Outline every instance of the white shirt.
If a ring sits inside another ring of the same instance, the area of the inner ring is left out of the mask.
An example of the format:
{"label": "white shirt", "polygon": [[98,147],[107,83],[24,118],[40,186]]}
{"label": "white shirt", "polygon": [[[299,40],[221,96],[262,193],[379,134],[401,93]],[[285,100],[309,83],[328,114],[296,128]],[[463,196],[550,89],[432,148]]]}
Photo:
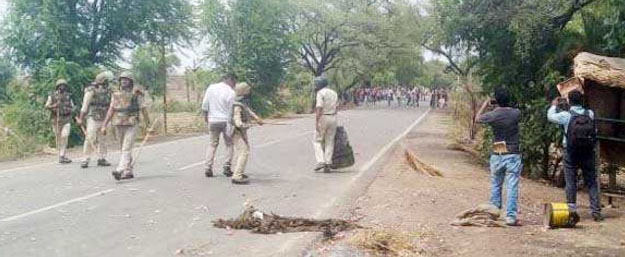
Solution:
{"label": "white shirt", "polygon": [[223,82],[215,84],[209,86],[206,90],[202,104],[202,110],[208,112],[209,123],[220,122],[229,122],[231,121],[233,106],[236,96],[235,92],[230,86]]}
{"label": "white shirt", "polygon": [[326,87],[318,91],[316,97],[316,107],[321,108],[324,115],[333,115],[337,113],[338,101],[338,97],[337,93],[333,90]]}

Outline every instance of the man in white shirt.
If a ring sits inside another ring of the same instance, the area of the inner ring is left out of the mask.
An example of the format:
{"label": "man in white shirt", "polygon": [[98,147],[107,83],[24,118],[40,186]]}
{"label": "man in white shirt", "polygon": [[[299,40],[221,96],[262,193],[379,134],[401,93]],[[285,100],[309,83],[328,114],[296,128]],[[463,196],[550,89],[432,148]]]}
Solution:
{"label": "man in white shirt", "polygon": [[315,110],[316,116],[316,128],[315,139],[313,143],[316,158],[318,163],[314,171],[324,170],[324,172],[329,172],[332,164],[332,160],[334,149],[334,144],[337,127],[337,120],[336,116],[338,109],[338,94],[333,90],[327,87],[328,85],[328,79],[319,77],[314,80],[315,87],[318,91],[316,97],[316,106]]}
{"label": "man in white shirt", "polygon": [[223,174],[228,177],[232,177],[231,164],[233,153],[233,149],[232,132],[233,128],[231,121],[233,107],[236,95],[233,89],[236,84],[236,76],[233,74],[228,74],[223,77],[220,83],[210,85],[206,90],[202,105],[204,117],[209,129],[210,141],[206,156],[205,169],[205,174],[208,178],[213,176],[212,170],[215,159],[215,155],[219,142],[221,133],[223,135],[226,146],[226,160],[223,169]]}

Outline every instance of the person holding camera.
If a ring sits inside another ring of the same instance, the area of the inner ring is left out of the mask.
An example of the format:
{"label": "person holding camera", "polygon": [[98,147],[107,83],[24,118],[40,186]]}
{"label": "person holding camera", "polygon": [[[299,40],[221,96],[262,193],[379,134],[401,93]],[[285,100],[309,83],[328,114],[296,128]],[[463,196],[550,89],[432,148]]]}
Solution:
{"label": "person holding camera", "polygon": [[588,187],[588,191],[593,219],[598,222],[604,220],[601,210],[595,162],[595,151],[597,131],[593,111],[582,107],[583,97],[582,92],[575,90],[568,93],[569,110],[564,109],[558,112],[558,106],[563,106],[562,102],[562,98],[556,98],[549,109],[547,115],[549,121],[556,124],[563,126],[565,134],[563,139],[564,155],[565,192],[570,212],[579,219],[576,206],[577,186],[577,172],[578,168],[582,169],[584,184]]}
{"label": "person holding camera", "polygon": [[[510,226],[514,226],[518,225],[518,220],[517,216],[518,212],[518,191],[520,176],[522,169],[522,159],[520,153],[519,126],[520,114],[520,110],[510,106],[510,98],[508,92],[505,88],[501,87],[495,90],[495,103],[491,103],[491,99],[486,100],[476,115],[476,122],[482,124],[486,124],[491,127],[494,135],[493,145],[490,159],[491,183],[491,188],[490,203],[499,209],[502,209],[502,189],[505,181],[507,193],[507,202],[505,223]],[[493,104],[497,105],[492,111],[482,114],[486,108]]]}

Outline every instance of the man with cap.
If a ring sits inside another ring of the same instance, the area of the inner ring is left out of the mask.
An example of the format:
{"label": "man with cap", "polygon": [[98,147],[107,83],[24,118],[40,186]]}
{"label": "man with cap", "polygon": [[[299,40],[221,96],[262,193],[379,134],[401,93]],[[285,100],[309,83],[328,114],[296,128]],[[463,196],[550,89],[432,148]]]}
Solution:
{"label": "man with cap", "polygon": [[317,89],[315,110],[316,116],[316,125],[315,136],[313,144],[317,163],[318,163],[314,170],[317,171],[323,170],[325,172],[329,172],[331,167],[334,148],[334,141],[337,128],[337,119],[336,117],[338,109],[338,94],[333,90],[328,87],[328,79],[321,77],[319,77],[314,80],[315,89]]}
{"label": "man with cap", "polygon": [[232,115],[233,107],[236,95],[233,89],[236,84],[236,76],[233,74],[227,74],[222,78],[222,82],[211,85],[206,89],[202,104],[202,108],[205,120],[209,128],[210,142],[206,155],[205,170],[205,177],[213,177],[213,166],[218,145],[219,145],[220,137],[223,134],[226,147],[226,160],[223,166],[223,174],[230,178],[233,174],[231,168],[231,164],[233,153],[233,148],[232,135],[233,131],[232,122]]}
{"label": "man with cap", "polygon": [[45,108],[51,111],[51,117],[53,124],[53,130],[56,140],[56,146],[58,150],[59,163],[64,164],[73,162],[65,156],[71,127],[71,115],[74,108],[74,104],[71,98],[71,94],[68,87],[66,79],[59,79],[56,83],[56,88],[54,92],[48,96]]}
{"label": "man with cap", "polygon": [[150,128],[150,122],[147,110],[147,106],[144,96],[144,92],[135,86],[132,74],[129,72],[123,72],[119,79],[120,89],[114,93],[107,113],[101,129],[102,134],[106,132],[106,126],[111,119],[117,134],[121,148],[121,154],[118,166],[112,173],[113,177],[117,180],[131,179],[134,178],[133,169],[133,158],[132,154],[139,123],[139,115],[140,111],[143,116],[146,127]]}
{"label": "man with cap", "polygon": [[83,150],[84,158],[81,164],[81,168],[88,168],[92,153],[97,150],[97,166],[108,166],[112,165],[106,159],[107,152],[104,135],[101,131],[103,127],[103,123],[109,106],[111,101],[111,96],[112,92],[109,86],[109,82],[114,78],[111,72],[102,72],[96,76],[95,82],[85,89],[81,111],[77,121],[78,125],[82,127],[86,117],[86,130],[83,130],[86,134]]}
{"label": "man with cap", "polygon": [[248,159],[250,150],[250,146],[247,131],[250,127],[253,120],[257,122],[259,125],[263,125],[262,121],[252,110],[246,103],[246,98],[250,95],[251,87],[246,82],[235,85],[236,101],[234,102],[233,117],[232,121],[235,129],[234,130],[232,138],[236,154],[234,159],[235,161],[234,174],[232,178],[232,184],[248,184],[249,182],[244,172]]}

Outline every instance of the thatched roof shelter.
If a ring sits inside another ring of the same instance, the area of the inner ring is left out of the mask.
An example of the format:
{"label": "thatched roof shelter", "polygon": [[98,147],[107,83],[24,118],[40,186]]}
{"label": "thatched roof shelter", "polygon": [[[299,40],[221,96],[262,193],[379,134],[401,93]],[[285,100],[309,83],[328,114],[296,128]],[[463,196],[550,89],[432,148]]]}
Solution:
{"label": "thatched roof shelter", "polygon": [[601,56],[585,52],[580,52],[574,59],[574,71],[575,77],[581,78],[585,80],[592,80],[599,84],[610,87],[614,87],[625,88],[625,59],[621,58]]}
{"label": "thatched roof shelter", "polygon": [[625,152],[625,59],[621,58],[609,57],[597,55],[585,52],[581,52],[574,58],[573,77],[557,85],[558,90],[562,96],[566,97],[571,90],[579,90],[583,92],[586,106],[593,110],[598,121],[599,137],[601,144],[601,154],[602,159],[612,163],[617,163],[621,165],[625,165],[625,158],[621,158]]}

